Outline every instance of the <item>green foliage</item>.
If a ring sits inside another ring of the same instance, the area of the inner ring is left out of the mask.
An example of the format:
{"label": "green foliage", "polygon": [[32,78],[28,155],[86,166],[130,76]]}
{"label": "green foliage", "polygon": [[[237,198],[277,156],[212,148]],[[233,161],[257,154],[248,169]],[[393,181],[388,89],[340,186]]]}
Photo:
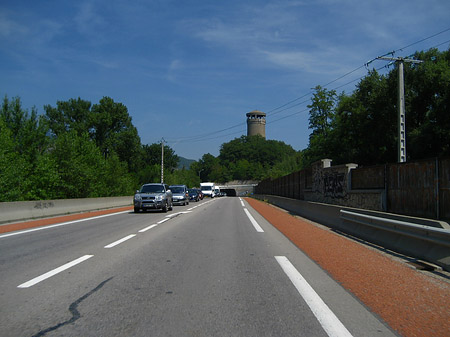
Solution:
{"label": "green foliage", "polygon": [[219,165],[219,159],[208,153],[203,155],[199,162],[198,168],[195,164],[190,168],[193,170],[197,170],[201,179],[201,182],[211,181],[215,181],[211,178],[216,178],[216,174],[212,174],[215,169],[217,172],[217,169]]}
{"label": "green foliage", "polygon": [[[303,165],[307,165],[319,159],[330,158],[337,164],[353,162],[363,165],[380,164],[397,161],[398,125],[398,69],[394,68],[386,76],[381,76],[374,70],[361,80],[351,95],[340,94],[335,106],[325,104],[328,98],[333,96],[333,92],[319,87],[320,91],[313,98],[310,107],[310,125],[313,129],[308,148],[303,151],[305,160]],[[414,160],[438,156],[450,156],[450,150],[450,74],[450,51],[440,52],[436,50],[416,53],[415,57],[426,62],[420,64],[404,63],[405,89],[406,138],[407,160]],[[319,112],[324,110],[324,106],[332,109],[330,121],[325,132],[320,132],[323,130]]]}
{"label": "green foliage", "polygon": [[138,186],[139,186],[145,183],[156,182],[160,182],[161,178],[161,166],[157,164],[153,164],[155,165],[146,165],[139,169],[136,175],[137,179],[137,182]]}
{"label": "green foliage", "polygon": [[105,158],[116,153],[120,160],[126,162],[131,172],[136,172],[138,168],[135,158],[138,157],[141,150],[141,145],[137,130],[132,124],[127,108],[121,103],[117,103],[112,99],[108,97],[103,97],[98,104],[93,105],[89,102],[81,99],[71,99],[67,101],[58,101],[55,108],[47,104],[44,108],[46,112],[45,118],[48,126],[52,134],[56,137],[68,132],[73,132],[80,136],[86,133],[96,144]]}
{"label": "green foliage", "polygon": [[[143,166],[154,165],[161,165],[162,145],[157,143],[149,145],[142,145],[143,153]],[[179,157],[175,153],[175,151],[168,146],[164,144],[164,166],[165,170],[172,172],[176,169],[178,165]]]}
{"label": "green foliage", "polygon": [[127,108],[121,103],[117,103],[108,97],[103,97],[98,104],[93,105],[91,113],[92,136],[104,156],[106,157],[114,153],[118,156],[120,160],[127,163],[131,172],[136,172],[138,168],[134,160],[138,157],[141,150],[141,144],[137,130],[132,124],[132,120],[128,113]]}
{"label": "green foliage", "polygon": [[87,134],[78,135],[73,130],[59,135],[56,140],[52,152],[52,157],[57,163],[57,170],[60,178],[57,184],[57,190],[66,198],[79,198],[96,197],[100,187],[100,182],[101,172],[104,168],[103,162],[104,158],[99,149],[89,138]]}
{"label": "green foliage", "polygon": [[191,169],[199,174],[201,181],[225,182],[233,180],[260,180],[275,172],[271,169],[276,166],[276,172],[287,172],[290,168],[299,166],[291,164],[296,161],[290,159],[300,155],[290,146],[282,142],[273,140],[267,140],[260,136],[243,136],[221,145],[220,155],[216,158],[210,154],[205,154],[199,162],[191,164]]}
{"label": "green foliage", "polygon": [[273,166],[263,175],[261,180],[269,178],[276,178],[287,175],[294,172],[301,170],[303,166],[304,157],[301,152],[297,152],[297,153],[284,159],[283,161],[277,163]]}
{"label": "green foliage", "polygon": [[135,183],[128,171],[127,164],[120,161],[117,155],[113,154],[105,158],[101,151],[86,133],[81,136],[72,131],[60,135],[56,140],[51,155],[52,159],[57,163],[56,167],[59,178],[54,188],[59,192],[61,197],[68,198],[82,198],[108,196],[123,195],[128,195],[132,193]]}
{"label": "green foliage", "polygon": [[20,99],[18,98],[9,99],[5,97],[0,111],[1,131],[1,171],[0,201],[31,200],[40,198],[37,184],[40,178],[42,181],[47,174],[51,174],[51,170],[43,172],[41,170],[45,162],[44,157],[49,144],[49,140],[46,134],[48,130],[42,118],[38,117],[36,110],[33,108],[31,114],[22,109]]}
{"label": "green foliage", "polygon": [[424,52],[416,53],[415,57],[426,62],[419,65],[410,65],[405,68],[405,89],[408,93],[407,100],[406,122],[407,130],[407,154],[413,158],[417,158],[441,156],[450,156],[450,50],[442,53],[435,49]]}
{"label": "green foliage", "polygon": [[29,165],[25,158],[21,156],[16,150],[14,139],[12,132],[7,126],[3,118],[0,118],[0,197],[0,201],[25,200],[23,194],[26,189],[24,183],[26,180],[26,176],[29,171]]}
{"label": "green foliage", "polygon": [[334,116],[334,109],[336,102],[336,92],[333,90],[329,91],[323,88],[320,85],[315,87],[315,91],[317,91],[313,94],[312,103],[307,107],[311,109],[310,110],[309,124],[309,128],[313,130],[312,136],[313,135],[326,137],[329,133]]}
{"label": "green foliage", "polygon": [[199,187],[200,185],[200,180],[198,176],[195,172],[195,171],[190,170],[183,169],[179,170],[176,170],[172,173],[165,175],[165,179],[164,180],[166,184],[173,185],[182,184],[187,186],[190,188],[195,187]]}

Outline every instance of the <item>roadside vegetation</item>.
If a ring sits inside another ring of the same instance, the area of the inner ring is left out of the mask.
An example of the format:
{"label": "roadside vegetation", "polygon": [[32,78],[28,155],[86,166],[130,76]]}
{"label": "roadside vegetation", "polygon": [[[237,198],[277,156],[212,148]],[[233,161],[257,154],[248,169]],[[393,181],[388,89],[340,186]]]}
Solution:
{"label": "roadside vegetation", "polygon": [[[28,111],[23,109],[19,97],[9,98],[5,95],[0,110],[0,201],[40,200],[130,195],[143,183],[161,181],[161,144],[142,144],[136,128],[132,123],[127,107],[109,97],[103,97],[96,105],[80,98],[56,102],[56,106],[46,105],[41,115],[35,107]],[[397,70],[393,68],[384,76],[373,69],[358,84],[352,94],[340,93],[317,86],[311,99],[309,125],[311,131],[308,148],[298,151],[281,141],[267,140],[259,136],[243,136],[222,144],[219,155],[204,154],[200,160],[192,163],[188,168],[178,168],[180,157],[168,146],[164,145],[164,181],[169,184],[184,184],[198,187],[201,181],[259,180],[279,177],[307,167],[314,161],[324,158],[331,158],[335,164],[354,162],[360,165],[371,165],[397,161]],[[416,53],[415,58],[426,61],[420,65],[405,64],[405,81],[407,148],[408,160],[450,155],[450,51],[431,50]]]}

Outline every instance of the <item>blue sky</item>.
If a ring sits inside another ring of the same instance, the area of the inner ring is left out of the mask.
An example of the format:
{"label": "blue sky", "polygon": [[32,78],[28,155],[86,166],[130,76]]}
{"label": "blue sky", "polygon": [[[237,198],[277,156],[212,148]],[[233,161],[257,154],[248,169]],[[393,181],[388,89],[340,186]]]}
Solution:
{"label": "blue sky", "polygon": [[[280,140],[299,150],[307,147],[309,134],[307,105],[310,101],[311,89],[318,85],[350,93],[360,77],[366,74],[365,62],[395,49],[397,56],[405,56],[437,46],[441,50],[447,50],[450,43],[450,1],[446,0],[368,0],[264,1],[154,0],[146,1],[116,0],[40,1],[0,0],[0,96],[21,97],[23,107],[29,110],[35,105],[39,113],[44,113],[44,105],[56,106],[56,101],[79,97],[97,104],[104,95],[126,105],[144,145],[159,142],[164,138],[179,156],[199,160],[204,153],[219,154],[220,145],[246,133],[246,113],[255,109],[267,112],[266,138]],[[384,61],[375,61],[370,67],[381,68]]]}

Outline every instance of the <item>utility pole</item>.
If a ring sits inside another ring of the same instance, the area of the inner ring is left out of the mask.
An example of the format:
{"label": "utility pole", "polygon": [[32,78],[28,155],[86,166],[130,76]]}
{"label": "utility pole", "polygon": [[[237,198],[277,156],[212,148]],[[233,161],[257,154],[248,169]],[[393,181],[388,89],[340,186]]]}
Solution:
{"label": "utility pole", "polygon": [[164,183],[164,138],[162,138],[161,143],[161,183]]}
{"label": "utility pole", "polygon": [[398,65],[398,163],[406,162],[406,131],[405,108],[404,85],[404,62],[419,64],[424,62],[424,61],[405,58],[399,57],[383,57],[385,56],[376,58],[379,59],[389,61],[395,61]]}

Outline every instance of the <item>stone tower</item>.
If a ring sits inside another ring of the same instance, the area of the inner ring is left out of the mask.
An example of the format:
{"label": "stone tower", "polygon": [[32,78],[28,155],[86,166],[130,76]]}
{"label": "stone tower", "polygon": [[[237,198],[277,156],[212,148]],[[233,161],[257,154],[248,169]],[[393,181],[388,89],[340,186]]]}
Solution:
{"label": "stone tower", "polygon": [[247,118],[247,136],[260,135],[265,138],[266,113],[256,110],[249,112],[246,114]]}

